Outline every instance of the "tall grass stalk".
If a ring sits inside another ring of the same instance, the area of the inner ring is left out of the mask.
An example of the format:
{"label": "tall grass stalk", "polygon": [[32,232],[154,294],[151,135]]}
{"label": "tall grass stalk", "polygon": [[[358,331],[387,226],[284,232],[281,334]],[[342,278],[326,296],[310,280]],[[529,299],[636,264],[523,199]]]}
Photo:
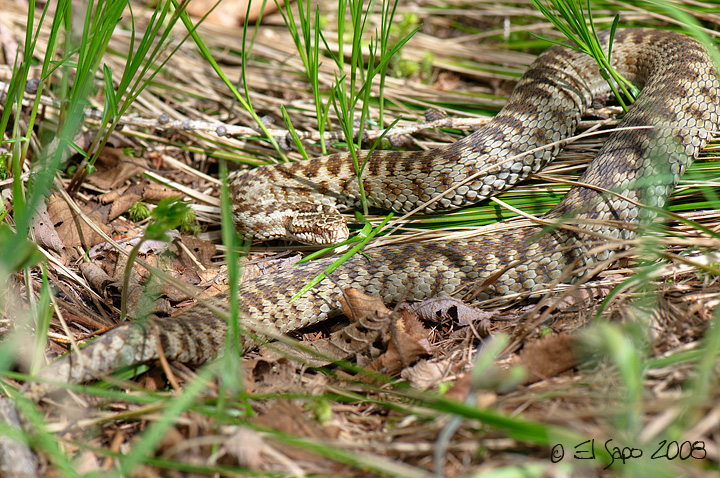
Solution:
{"label": "tall grass stalk", "polygon": [[[338,55],[333,57],[338,71],[335,77],[334,93],[332,96],[333,106],[338,117],[356,172],[363,215],[367,215],[368,211],[362,176],[369,153],[361,164],[357,153],[362,144],[363,134],[369,118],[369,109],[373,82],[379,74],[382,78],[386,74],[388,62],[412,37],[420,27],[416,28],[390,48],[386,38],[380,37],[376,30],[369,42],[367,68],[365,64],[362,40],[368,17],[372,12],[374,4],[372,1],[366,8],[361,0],[339,0],[349,6],[352,29],[350,71],[349,75],[345,73],[345,63],[343,47],[346,28],[344,15],[338,17],[338,43],[340,47]],[[392,15],[381,15],[381,32],[389,32]],[[397,5],[397,0],[393,4],[392,10],[388,5],[390,0],[382,1],[381,10],[394,12]],[[356,111],[360,103],[359,120],[356,125]],[[322,40],[327,44],[325,37],[321,35]]]}
{"label": "tall grass stalk", "polygon": [[[378,36],[380,51],[388,51],[392,27],[398,3],[383,2],[381,6],[381,19],[380,32]],[[379,73],[378,112],[378,123],[382,129],[385,126],[384,112],[385,108],[385,95],[384,97],[386,77],[388,67],[387,62],[381,69]]]}
{"label": "tall grass stalk", "polygon": [[[280,158],[285,160],[285,155],[282,149],[253,108],[248,98],[244,97],[226,75],[221,67],[212,55],[200,36],[196,31],[197,27],[184,10],[180,12],[180,18],[187,29],[202,56],[208,63],[235,98],[251,116],[265,136],[265,138],[271,145]],[[177,7],[177,0],[170,0]],[[246,27],[244,33],[248,30]]]}
{"label": "tall grass stalk", "polygon": [[[288,0],[284,0],[283,18],[295,44],[305,69],[306,75],[312,89],[321,141],[322,154],[327,154],[327,149],[323,134],[328,126],[328,114],[331,103],[337,116],[355,167],[360,193],[362,213],[367,216],[367,202],[361,178],[365,163],[359,163],[357,151],[361,147],[363,135],[369,116],[373,83],[377,77],[383,86],[389,60],[416,32],[417,28],[394,45],[389,46],[389,33],[397,3],[386,0],[381,3],[381,14],[380,34],[376,31],[369,41],[369,47],[365,51],[364,42],[368,20],[375,10],[375,2],[365,3],[360,0],[338,0],[337,32],[338,54],[333,54],[326,37],[322,34],[320,22],[321,13],[317,5],[311,17],[310,0],[298,2],[298,27]],[[321,91],[319,82],[320,54],[320,40],[324,44],[336,66],[335,81],[329,92]],[[346,64],[345,53],[345,44],[350,45],[350,61]],[[297,147],[305,155],[303,146],[296,140]],[[325,93],[330,97],[326,102],[322,97]],[[356,112],[359,107],[359,119],[356,124]],[[350,15],[348,26],[346,13]],[[294,129],[288,124],[289,129]]]}
{"label": "tall grass stalk", "polygon": [[[397,3],[384,0],[381,4],[381,16],[380,35],[376,30],[369,41],[365,60],[364,36],[367,30],[368,19],[375,11],[375,1],[366,5],[362,0],[339,0],[337,31],[338,54],[333,54],[327,39],[321,30],[320,21],[321,12],[317,6],[312,17],[309,0],[303,5],[302,0],[298,2],[298,28],[288,0],[284,0],[283,18],[297,48],[313,93],[323,154],[327,153],[323,133],[328,126],[328,114],[331,103],[338,118],[354,167],[358,184],[363,220],[368,213],[368,206],[362,176],[366,161],[380,140],[376,141],[361,163],[358,151],[362,145],[363,133],[369,118],[369,111],[373,84],[378,76],[383,85],[388,62],[414,34],[419,26],[393,46],[389,46],[389,33]],[[348,242],[360,242],[307,284],[294,296],[293,301],[319,282],[364,246],[380,229],[371,227],[367,222],[358,238],[351,238]],[[319,46],[321,39],[336,66],[335,80],[328,93],[320,91],[319,70],[321,62]],[[304,157],[308,156],[283,108],[283,116],[298,149]],[[346,65],[345,54],[346,36],[350,36],[350,62]],[[357,108],[360,108],[359,121],[355,121]],[[383,227],[393,215],[389,215],[382,222]],[[323,94],[329,94],[329,99],[324,101]],[[347,14],[350,18],[349,29],[347,23]]]}
{"label": "tall grass stalk", "polygon": [[[285,9],[279,8],[289,32],[292,37],[305,69],[306,77],[310,84],[314,100],[321,150],[323,155],[327,155],[327,146],[324,135],[327,125],[330,102],[323,102],[323,93],[320,88],[319,77],[321,58],[319,47],[321,31],[319,6],[315,6],[314,19],[310,15],[311,11],[310,0],[306,1],[304,6],[302,0],[298,0],[298,22],[302,30],[298,31],[292,8],[289,0],[283,0]],[[307,156],[299,139],[294,138],[298,149],[303,152],[303,156]],[[295,131],[290,121],[287,117],[285,122],[289,129]]]}
{"label": "tall grass stalk", "polygon": [[241,364],[238,359],[242,351],[242,343],[240,323],[240,318],[242,311],[239,310],[238,293],[241,271],[238,264],[238,238],[232,215],[232,199],[227,180],[227,166],[223,160],[220,170],[222,182],[221,193],[221,219],[223,243],[226,248],[226,262],[228,270],[228,281],[229,285],[228,296],[229,304],[228,329],[224,353],[220,360],[221,386],[220,401],[217,408],[217,413],[222,413],[224,396],[223,391],[230,391],[234,396],[243,390],[242,374],[237,372]]}

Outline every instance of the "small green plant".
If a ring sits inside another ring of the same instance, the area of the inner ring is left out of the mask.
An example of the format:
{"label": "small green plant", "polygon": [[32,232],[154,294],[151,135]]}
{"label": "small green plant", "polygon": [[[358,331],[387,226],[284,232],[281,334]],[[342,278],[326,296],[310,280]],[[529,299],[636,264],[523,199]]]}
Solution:
{"label": "small green plant", "polygon": [[197,219],[196,215],[195,210],[188,206],[184,214],[178,227],[179,227],[180,231],[185,233],[192,234],[198,234],[202,229],[197,225],[196,221]]}
{"label": "small green plant", "polygon": [[[434,55],[428,51],[423,56],[422,60],[418,61],[404,58],[401,52],[393,56],[388,64],[387,68],[392,76],[398,78],[408,78],[420,72],[426,78],[432,78],[432,67],[434,59]],[[420,28],[421,22],[417,14],[413,12],[407,12],[402,15],[399,20],[391,24],[389,39],[386,41],[393,42],[398,41],[412,34]],[[384,86],[385,72],[383,71],[380,76],[381,91]],[[380,94],[380,100],[382,105],[382,94]],[[384,124],[381,117],[380,124]]]}
{"label": "small green plant", "polygon": [[319,399],[308,404],[308,408],[312,410],[315,420],[321,424],[325,424],[331,420],[333,415],[332,404],[327,400],[323,399]]}
{"label": "small green plant", "polygon": [[9,176],[8,162],[11,160],[11,156],[9,152],[0,152],[0,180],[6,180]]}
{"label": "small green plant", "polygon": [[132,204],[128,211],[128,215],[130,219],[134,222],[139,222],[144,220],[150,216],[150,210],[146,203],[139,201]]}
{"label": "small green plant", "polygon": [[412,60],[395,57],[391,62],[390,66],[392,75],[398,78],[407,78],[420,73],[426,80],[432,78],[432,66],[434,59],[434,55],[429,52],[425,52],[421,61]]}
{"label": "small green plant", "polygon": [[[196,222],[196,215],[194,210],[186,204],[186,209],[177,226],[182,232],[193,234],[199,233],[200,229]],[[153,214],[147,204],[142,201],[139,201],[132,204],[128,211],[129,218],[134,222],[140,222],[152,216]]]}
{"label": "small green plant", "polygon": [[66,168],[66,172],[65,176],[70,178],[74,176],[76,174],[77,170],[77,165],[71,164]]}
{"label": "small green plant", "polygon": [[391,23],[390,30],[391,38],[397,41],[415,32],[421,24],[421,20],[417,14],[413,12],[406,12],[400,17],[399,21]]}
{"label": "small green plant", "polygon": [[125,269],[123,279],[123,285],[121,303],[121,320],[125,320],[127,311],[127,297],[129,286],[129,282],[134,262],[143,244],[149,240],[170,241],[167,231],[179,227],[187,218],[189,206],[176,198],[167,198],[160,201],[158,205],[150,214],[152,220],[146,229],[141,240],[134,246],[129,255]]}
{"label": "small green plant", "polygon": [[[183,9],[179,11],[179,16],[197,47],[201,56],[205,59],[235,98],[251,116],[265,136],[266,140],[271,144],[281,160],[286,160],[284,152],[272,134],[268,131],[267,127],[255,111],[251,103],[248,92],[248,84],[246,80],[245,65],[245,60],[249,54],[246,47],[246,39],[248,24],[247,16],[244,24],[241,56],[243,60],[242,63],[242,71],[243,83],[245,90],[245,96],[241,95],[239,91],[220,66],[209,50],[205,43],[197,32],[197,27]],[[177,1],[173,0],[173,4],[177,5]],[[251,5],[248,1],[248,11]]]}

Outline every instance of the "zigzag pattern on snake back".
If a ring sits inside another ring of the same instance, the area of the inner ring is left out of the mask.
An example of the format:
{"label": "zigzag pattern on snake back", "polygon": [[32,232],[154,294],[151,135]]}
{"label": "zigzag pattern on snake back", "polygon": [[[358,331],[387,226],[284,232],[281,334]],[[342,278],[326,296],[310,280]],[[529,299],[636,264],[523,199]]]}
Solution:
{"label": "zigzag pattern on snake back", "polygon": [[[245,327],[288,332],[323,320],[337,312],[341,288],[353,287],[391,302],[404,298],[420,300],[441,292],[451,294],[476,285],[495,274],[500,276],[482,292],[479,299],[516,292],[536,290],[558,278],[576,258],[587,265],[610,256],[608,251],[600,257],[588,255],[593,232],[615,237],[631,237],[637,225],[653,215],[637,203],[661,207],[679,178],[717,128],[720,106],[718,74],[704,48],[697,41],[676,32],[646,29],[618,30],[613,45],[614,64],[623,76],[644,89],[619,126],[624,129],[613,133],[578,181],[593,187],[575,186],[543,219],[550,221],[571,219],[578,229],[574,231],[561,228],[543,234],[538,226],[468,240],[408,244],[372,249],[349,260],[332,274],[332,281],[324,280],[293,304],[288,299],[334,260],[330,257],[240,284],[239,299]],[[596,97],[610,90],[590,58],[566,47],[554,46],[538,57],[518,83],[505,108],[484,128],[444,149],[422,152],[376,152],[369,158],[363,180],[371,204],[406,212],[485,166],[491,167],[485,176],[457,189],[439,202],[439,207],[453,209],[499,192],[541,168],[557,153],[558,146],[514,160],[508,158],[572,135],[582,113]],[[227,325],[201,304],[176,317],[121,326],[85,348],[82,362],[66,357],[45,370],[43,376],[77,383],[126,365],[158,358],[158,342],[167,358],[200,364],[217,355],[224,344]],[[316,201],[331,208],[352,208],[357,201],[356,178],[347,154],[338,154],[310,161],[258,168],[234,182],[237,216],[253,211],[252,216],[282,214],[249,206],[244,199],[271,190],[269,204],[304,203],[317,210]],[[608,32],[600,34],[606,46]],[[615,191],[623,196],[600,191]]]}

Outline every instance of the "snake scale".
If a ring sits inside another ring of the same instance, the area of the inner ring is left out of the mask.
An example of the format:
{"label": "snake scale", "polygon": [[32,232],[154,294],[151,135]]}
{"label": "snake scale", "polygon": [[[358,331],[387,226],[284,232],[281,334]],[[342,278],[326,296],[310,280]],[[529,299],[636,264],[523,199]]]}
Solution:
{"label": "snake scale", "polygon": [[[571,263],[588,265],[611,256],[611,252],[589,255],[595,236],[632,237],[637,226],[652,218],[652,212],[638,204],[661,207],[681,175],[717,129],[720,107],[718,74],[707,51],[697,41],[676,32],[650,29],[618,29],[613,44],[613,61],[620,74],[643,89],[633,106],[569,193],[541,219],[549,222],[570,220],[576,228],[556,228],[544,233],[538,225],[466,240],[403,244],[373,249],[349,259],[327,279],[292,304],[288,299],[333,261],[331,257],[266,275],[240,285],[239,298],[244,327],[287,333],[337,314],[341,288],[354,287],[392,302],[402,299],[423,299],[438,293],[456,293],[498,275],[478,298],[535,290],[559,278]],[[593,99],[608,94],[609,88],[591,58],[567,47],[553,46],[538,57],[519,81],[508,102],[492,121],[471,135],[444,148],[422,152],[372,152],[362,178],[371,205],[406,212],[481,170],[486,173],[452,191],[425,211],[458,208],[504,190],[539,170],[559,152],[558,144],[514,159],[516,155],[568,138]],[[204,305],[198,305],[179,315],[119,326],[84,348],[80,357],[72,353],[41,372],[45,378],[76,383],[94,379],[120,367],[158,358],[158,346],[167,358],[196,365],[216,357],[224,345],[227,325]],[[275,217],[282,228],[302,211],[346,209],[356,206],[358,195],[356,176],[348,154],[337,154],[309,161],[260,167],[233,181],[235,215],[259,238],[275,237],[265,222]],[[33,383],[28,391],[40,396],[46,389]],[[332,233],[329,242],[342,238],[347,232]],[[276,205],[291,209],[289,220]],[[607,47],[608,32],[600,33],[601,42]]]}

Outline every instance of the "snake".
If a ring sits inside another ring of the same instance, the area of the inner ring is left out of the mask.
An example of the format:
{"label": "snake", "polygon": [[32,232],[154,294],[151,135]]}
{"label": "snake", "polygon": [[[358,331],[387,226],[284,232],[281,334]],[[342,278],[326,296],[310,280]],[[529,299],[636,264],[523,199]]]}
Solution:
{"label": "snake", "polygon": [[[543,224],[511,229],[466,239],[423,241],[372,248],[350,258],[295,301],[290,298],[336,260],[330,256],[241,283],[237,292],[242,327],[284,334],[336,316],[344,288],[354,288],[390,303],[474,290],[478,300],[520,293],[532,293],[563,279],[566,268],[585,269],[611,257],[615,250],[596,246],[609,238],[632,238],[655,217],[682,175],[718,128],[720,107],[718,72],[707,49],[697,40],[680,33],[655,29],[618,29],[612,38],[612,66],[642,91],[571,190],[550,211],[539,217]],[[557,44],[539,55],[517,83],[504,108],[484,127],[446,147],[424,151],[376,151],[359,153],[364,193],[371,207],[407,212],[419,208],[428,213],[459,208],[502,192],[541,169],[557,155],[564,140],[572,136],[584,112],[599,98],[607,97],[612,90],[594,60],[578,50]],[[303,242],[334,243],[348,236],[339,211],[357,208],[361,194],[353,159],[349,153],[339,153],[311,160],[262,166],[232,178],[233,213],[239,228],[261,240],[283,237]],[[222,297],[211,306],[203,302],[174,317],[158,318],[119,326],[85,347],[79,357],[70,354],[45,369],[41,376],[74,383],[88,381],[123,366],[155,359],[162,353],[166,358],[199,365],[215,358],[224,347],[228,327],[226,322],[212,308],[229,309]],[[602,30],[597,36],[607,52],[610,33]],[[307,217],[317,217],[320,224],[306,223]]]}

